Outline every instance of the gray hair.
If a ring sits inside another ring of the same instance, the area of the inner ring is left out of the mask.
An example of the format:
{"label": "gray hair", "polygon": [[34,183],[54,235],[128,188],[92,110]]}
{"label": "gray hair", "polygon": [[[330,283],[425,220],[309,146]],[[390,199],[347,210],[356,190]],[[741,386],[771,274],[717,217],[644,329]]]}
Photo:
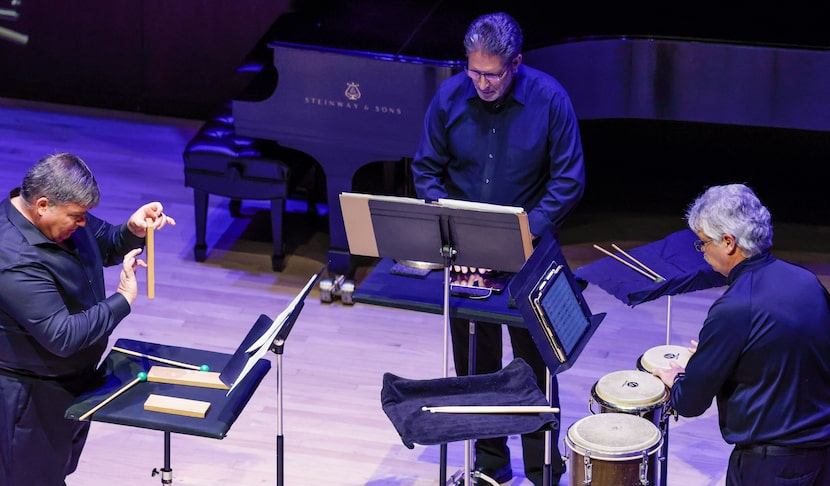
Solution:
{"label": "gray hair", "polygon": [[478,18],[471,23],[464,38],[464,46],[468,55],[472,52],[480,52],[486,55],[497,55],[506,61],[511,60],[521,53],[523,41],[522,31],[517,21],[507,13],[499,12],[484,15]]}
{"label": "gray hair", "polygon": [[100,198],[100,191],[97,183],[91,171],[82,159],[69,153],[57,153],[43,158],[34,165],[24,177],[21,187],[21,196],[27,205],[33,205],[40,197],[46,197],[52,205],[61,205],[74,203],[87,208],[91,208],[98,205]]}
{"label": "gray hair", "polygon": [[725,233],[735,237],[736,243],[744,252],[746,256],[750,257],[768,250],[772,246],[773,232],[770,212],[760,201],[752,189],[743,184],[731,184],[711,187],[696,199],[686,212],[686,219],[690,228],[696,232],[701,232],[717,243],[721,242]]}

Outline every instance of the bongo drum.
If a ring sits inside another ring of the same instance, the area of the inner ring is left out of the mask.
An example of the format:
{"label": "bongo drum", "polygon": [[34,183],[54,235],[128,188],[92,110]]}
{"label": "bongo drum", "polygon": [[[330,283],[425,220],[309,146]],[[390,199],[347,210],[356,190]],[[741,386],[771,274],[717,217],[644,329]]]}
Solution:
{"label": "bongo drum", "polygon": [[656,485],[656,468],[655,454],[662,444],[662,436],[656,425],[641,417],[623,413],[607,413],[588,416],[579,420],[570,426],[565,438],[565,445],[571,452],[567,454],[570,485],[621,486],[633,486]]}
{"label": "bongo drum", "polygon": [[672,360],[677,361],[681,366],[685,367],[691,355],[690,351],[685,347],[677,345],[661,345],[649,349],[644,354],[640,356],[637,362],[637,369],[651,373],[654,369],[663,368],[667,369],[671,367],[669,363]]}
{"label": "bongo drum", "polygon": [[664,410],[669,398],[669,391],[660,379],[646,372],[637,370],[623,370],[607,374],[598,380],[592,387],[589,409],[593,415],[592,403],[595,402],[599,405],[601,413],[612,412],[618,412],[632,414],[647,419],[662,429],[662,423],[664,419]]}

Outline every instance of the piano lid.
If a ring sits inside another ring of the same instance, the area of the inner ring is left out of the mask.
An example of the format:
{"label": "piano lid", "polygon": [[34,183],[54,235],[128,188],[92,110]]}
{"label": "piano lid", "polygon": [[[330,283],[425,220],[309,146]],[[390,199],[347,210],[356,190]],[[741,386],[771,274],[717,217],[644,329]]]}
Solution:
{"label": "piano lid", "polygon": [[293,11],[282,15],[275,26],[272,39],[285,42],[351,50],[378,52],[439,60],[464,60],[462,39],[467,27],[476,17],[489,12],[504,11],[515,17],[522,27],[525,39],[524,51],[587,36],[609,37],[646,36],[698,39],[728,43],[826,48],[830,47],[830,29],[826,29],[822,8],[804,0],[788,1],[787,8],[737,5],[727,3],[643,1],[636,3],[613,3],[602,5],[580,2],[541,2],[525,0],[476,0],[295,0]]}

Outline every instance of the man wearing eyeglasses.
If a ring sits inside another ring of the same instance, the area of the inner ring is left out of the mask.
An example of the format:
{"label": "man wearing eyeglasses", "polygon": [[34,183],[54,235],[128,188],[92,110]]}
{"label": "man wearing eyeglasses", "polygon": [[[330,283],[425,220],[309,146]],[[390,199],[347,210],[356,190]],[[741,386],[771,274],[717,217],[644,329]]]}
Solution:
{"label": "man wearing eyeglasses", "polygon": [[[552,76],[522,64],[522,32],[517,22],[507,14],[495,13],[482,16],[471,23],[463,41],[467,56],[467,68],[440,85],[426,113],[424,135],[411,165],[417,197],[427,200],[449,198],[525,208],[528,214],[531,233],[537,238],[547,232],[557,234],[566,217],[582,198],[585,178],[581,140],[577,120],[567,92]],[[510,481],[512,474],[506,438],[476,440],[476,468],[500,483]],[[478,322],[476,330],[476,374],[496,372],[502,367],[502,328],[501,324]],[[522,358],[534,369],[540,389],[545,390],[545,364],[526,329],[508,325],[514,357]],[[536,485],[542,484],[544,457],[544,432],[522,436],[525,475]],[[468,321],[452,318],[451,327],[455,369],[459,376],[468,374]],[[558,434],[555,430],[551,458],[553,484],[557,483],[565,467],[557,450]],[[554,376],[552,406],[558,407],[557,384]]]}
{"label": "man wearing eyeglasses", "polygon": [[817,277],[805,268],[776,259],[771,252],[773,232],[770,213],[750,188],[741,183],[711,187],[696,200],[687,212],[688,225],[700,238],[694,245],[715,271],[727,277],[728,288],[711,306],[685,369],[673,361],[670,369],[658,369],[652,372],[671,388],[669,405],[682,416],[691,417],[703,414],[716,397],[721,432],[725,442],[736,445],[729,458],[726,481],[727,486],[830,485],[830,296]]}

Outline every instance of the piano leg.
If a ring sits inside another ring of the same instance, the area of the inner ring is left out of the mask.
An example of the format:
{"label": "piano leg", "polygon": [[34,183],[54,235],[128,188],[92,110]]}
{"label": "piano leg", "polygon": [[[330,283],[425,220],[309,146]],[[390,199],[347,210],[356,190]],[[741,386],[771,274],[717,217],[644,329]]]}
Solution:
{"label": "piano leg", "polygon": [[206,236],[207,204],[208,206],[208,194],[205,190],[194,189],[194,203],[195,215],[196,237],[196,242],[194,246],[194,257],[197,262],[205,262],[207,253]]}
{"label": "piano leg", "polygon": [[328,255],[327,269],[330,274],[341,275],[350,275],[352,271],[351,259],[339,197],[342,192],[351,192],[352,186],[353,171],[348,171],[344,174],[339,174],[332,169],[327,175],[327,187],[329,230],[330,241]]}
{"label": "piano leg", "polygon": [[272,259],[272,271],[281,272],[285,267],[285,254],[284,245],[282,237],[283,217],[285,208],[285,198],[276,198],[271,200],[271,216],[272,236],[274,244]]}

